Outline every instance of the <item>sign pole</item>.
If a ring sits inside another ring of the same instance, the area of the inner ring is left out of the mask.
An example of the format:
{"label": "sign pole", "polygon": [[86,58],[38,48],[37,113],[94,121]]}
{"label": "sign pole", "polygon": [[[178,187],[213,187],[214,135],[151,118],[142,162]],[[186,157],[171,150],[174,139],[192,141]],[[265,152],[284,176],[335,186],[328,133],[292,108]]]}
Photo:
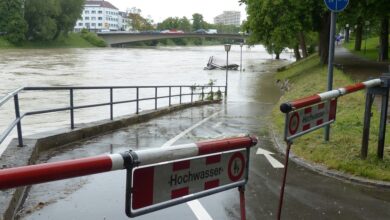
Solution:
{"label": "sign pole", "polygon": [[246,220],[246,216],[245,203],[245,186],[239,186],[238,188],[240,196],[240,206],[241,216],[241,220]]}
{"label": "sign pole", "polygon": [[[328,91],[331,91],[333,88],[333,65],[334,61],[335,43],[336,21],[336,13],[333,11],[331,11],[331,22],[330,33],[329,42],[328,69],[328,76],[327,87]],[[329,141],[330,131],[330,125],[328,125],[325,127],[325,131],[324,136],[325,141]]]}
{"label": "sign pole", "polygon": [[279,204],[278,209],[278,215],[277,219],[279,220],[281,219],[281,215],[283,203],[284,195],[285,188],[287,175],[288,163],[290,150],[292,143],[291,141],[287,141],[287,146],[285,158],[284,171],[284,172],[281,189],[280,192]]}

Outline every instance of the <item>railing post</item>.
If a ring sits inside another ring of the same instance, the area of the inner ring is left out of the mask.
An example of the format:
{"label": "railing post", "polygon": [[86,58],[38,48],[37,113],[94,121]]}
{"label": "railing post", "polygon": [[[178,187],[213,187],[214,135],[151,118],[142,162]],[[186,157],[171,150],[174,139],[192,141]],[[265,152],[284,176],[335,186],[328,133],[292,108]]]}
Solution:
{"label": "railing post", "polygon": [[193,93],[194,89],[192,89],[196,87],[191,87],[191,104],[193,101]]}
{"label": "railing post", "polygon": [[19,120],[17,124],[18,141],[19,143],[18,147],[23,147],[23,143],[22,130],[21,126],[20,111],[19,107],[18,94],[15,94],[14,97],[15,113],[16,119],[20,119]]}
{"label": "railing post", "polygon": [[68,90],[70,91],[70,115],[71,129],[74,129],[74,104],[73,89]]}
{"label": "railing post", "polygon": [[136,114],[140,113],[139,112],[139,87],[136,87]]}
{"label": "railing post", "polygon": [[202,86],[201,99],[203,102],[204,100],[204,87]]}
{"label": "railing post", "polygon": [[182,86],[180,86],[179,99],[179,104],[183,103],[182,102]]}
{"label": "railing post", "polygon": [[211,85],[211,94],[210,92],[211,96],[211,100],[214,100],[213,87],[213,85]]}
{"label": "railing post", "polygon": [[155,90],[155,110],[157,110],[158,102],[157,101],[158,93],[158,89],[156,85]]}
{"label": "railing post", "polygon": [[110,120],[113,120],[113,88],[110,88]]}
{"label": "railing post", "polygon": [[171,105],[171,86],[169,86],[169,108]]}

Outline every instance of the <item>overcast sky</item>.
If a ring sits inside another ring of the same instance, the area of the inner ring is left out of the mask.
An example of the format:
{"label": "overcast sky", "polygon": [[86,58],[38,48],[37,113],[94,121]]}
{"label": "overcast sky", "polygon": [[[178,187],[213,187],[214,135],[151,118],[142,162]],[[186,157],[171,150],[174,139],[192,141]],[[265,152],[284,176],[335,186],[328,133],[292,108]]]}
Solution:
{"label": "overcast sky", "polygon": [[205,21],[209,23],[213,23],[213,18],[218,15],[223,13],[223,11],[233,10],[234,11],[241,11],[241,20],[244,20],[246,18],[245,5],[239,6],[238,0],[107,0],[122,11],[124,11],[128,8],[135,7],[141,9],[141,15],[145,17],[149,15],[151,16],[155,23],[162,21],[168,17],[181,17],[185,16],[190,19],[194,13],[199,13],[203,15]]}

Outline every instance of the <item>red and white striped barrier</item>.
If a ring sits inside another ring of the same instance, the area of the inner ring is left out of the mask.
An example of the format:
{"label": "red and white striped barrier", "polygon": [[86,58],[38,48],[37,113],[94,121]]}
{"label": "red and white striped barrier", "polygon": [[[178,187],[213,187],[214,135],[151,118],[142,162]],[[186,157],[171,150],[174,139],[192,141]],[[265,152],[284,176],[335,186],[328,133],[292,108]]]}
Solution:
{"label": "red and white striped barrier", "polygon": [[129,152],[118,154],[105,155],[80,159],[49,163],[4,169],[0,169],[0,190],[46,182],[82,176],[112,171],[116,170],[125,169],[127,164],[132,166],[147,165],[161,162],[181,159],[238,149],[251,147],[257,144],[257,137],[245,136],[247,137],[239,137],[208,141],[199,142],[197,143],[174,146],[163,148],[158,148]]}
{"label": "red and white striped barrier", "polygon": [[303,98],[288,102],[281,104],[280,108],[281,112],[286,113],[287,113],[295,109],[299,109],[308,106],[318,103],[336,98],[346,94],[351,93],[368,88],[378,86],[382,84],[382,80],[380,79],[374,79],[372,80],[371,80],[354,84],[344,87],[329,91],[317,94]]}
{"label": "red and white striped barrier", "polygon": [[238,151],[229,151],[228,153],[216,154],[199,158],[192,158],[171,163],[163,163],[134,169],[132,189],[132,210],[136,210],[167,201],[186,196],[191,195],[208,190],[218,188],[222,186],[245,180],[246,177],[245,172],[248,159],[246,149],[242,149]]}

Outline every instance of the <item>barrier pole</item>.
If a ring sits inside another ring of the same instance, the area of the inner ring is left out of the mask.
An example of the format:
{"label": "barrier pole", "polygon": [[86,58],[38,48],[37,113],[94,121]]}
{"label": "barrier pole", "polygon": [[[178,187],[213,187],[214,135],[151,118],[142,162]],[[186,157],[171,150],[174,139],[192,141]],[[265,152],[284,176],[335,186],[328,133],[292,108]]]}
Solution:
{"label": "barrier pole", "polygon": [[288,163],[290,150],[292,143],[289,141],[287,141],[287,146],[285,158],[284,168],[284,172],[281,189],[280,192],[279,204],[278,211],[278,218],[276,219],[280,220],[281,219],[281,215],[283,203],[284,195],[285,188],[287,175]]}
{"label": "barrier pole", "polygon": [[188,158],[216,153],[220,153],[233,150],[254,147],[257,143],[257,138],[249,136],[242,136],[230,138],[214,140],[210,140],[161,148],[159,147],[136,151],[129,151],[117,154],[104,155],[64,161],[17,167],[4,169],[0,169],[0,190],[41,183],[89,175],[99,173],[125,169],[125,168],[133,165],[140,166]]}
{"label": "barrier pole", "polygon": [[381,79],[372,79],[374,80],[369,80],[367,81],[354,84],[343,87],[333,90],[313,95],[292,101],[287,102],[280,105],[280,109],[282,113],[287,113],[295,109],[299,109],[308,106],[316,104],[325,101],[340,97],[341,96],[361,90],[374,87],[379,86],[383,83]]}
{"label": "barrier pole", "polygon": [[246,220],[246,216],[245,203],[245,186],[239,186],[238,189],[240,196],[240,206],[241,216],[241,220]]}

